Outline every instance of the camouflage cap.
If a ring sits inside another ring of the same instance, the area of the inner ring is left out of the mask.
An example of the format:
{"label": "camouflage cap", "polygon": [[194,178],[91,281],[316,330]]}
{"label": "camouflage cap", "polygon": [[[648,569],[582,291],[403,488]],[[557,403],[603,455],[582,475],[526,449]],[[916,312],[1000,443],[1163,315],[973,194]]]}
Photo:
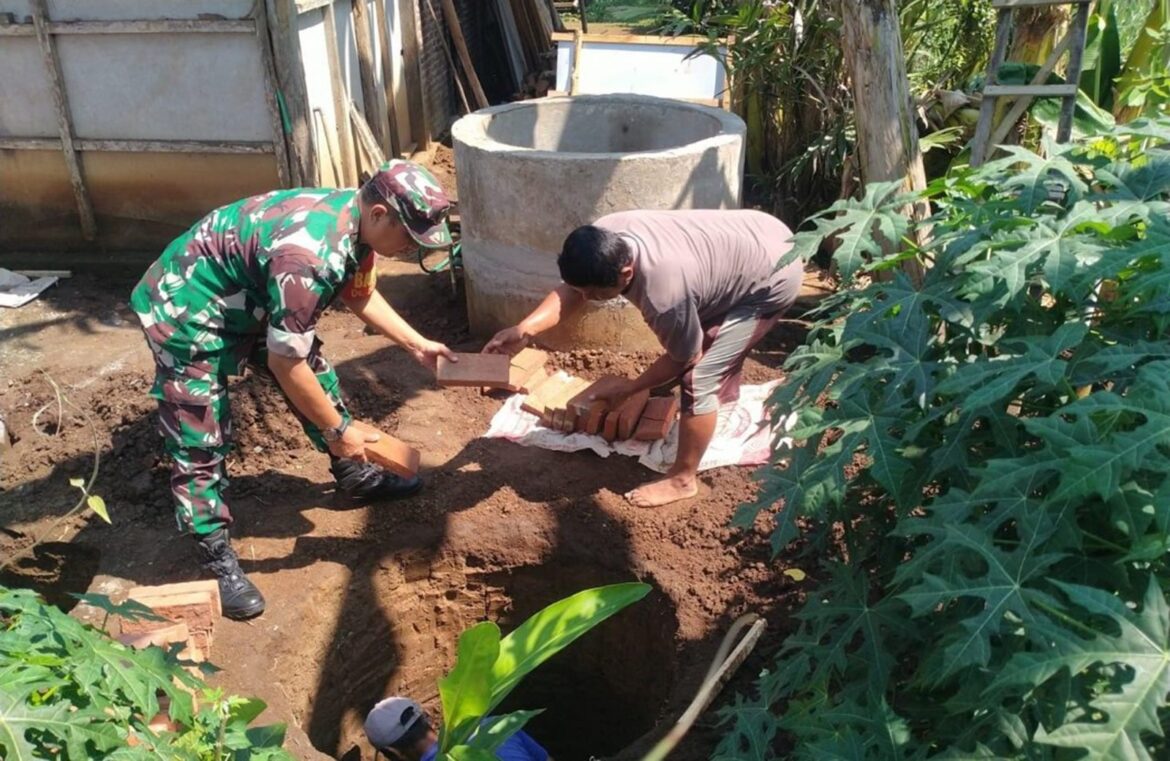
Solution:
{"label": "camouflage cap", "polygon": [[452,244],[452,237],[446,221],[452,204],[438,181],[427,169],[413,162],[395,159],[385,162],[368,181],[381,197],[394,207],[415,241],[425,248],[446,248]]}

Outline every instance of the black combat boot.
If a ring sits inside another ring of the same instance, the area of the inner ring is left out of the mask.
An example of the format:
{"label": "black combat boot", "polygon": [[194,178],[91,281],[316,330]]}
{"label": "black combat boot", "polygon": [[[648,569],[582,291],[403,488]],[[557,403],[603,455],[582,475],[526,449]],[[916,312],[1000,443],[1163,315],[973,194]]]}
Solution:
{"label": "black combat boot", "polygon": [[237,620],[249,619],[261,614],[265,608],[265,601],[257,587],[245,576],[239,565],[237,553],[231,547],[229,533],[225,527],[208,534],[196,537],[202,568],[217,577],[223,613],[226,617]]}
{"label": "black combat boot", "polygon": [[375,464],[331,457],[331,471],[337,482],[337,495],[343,501],[354,503],[361,503],[385,501],[408,497],[418,492],[422,486],[422,481],[418,476],[403,478],[387,471]]}

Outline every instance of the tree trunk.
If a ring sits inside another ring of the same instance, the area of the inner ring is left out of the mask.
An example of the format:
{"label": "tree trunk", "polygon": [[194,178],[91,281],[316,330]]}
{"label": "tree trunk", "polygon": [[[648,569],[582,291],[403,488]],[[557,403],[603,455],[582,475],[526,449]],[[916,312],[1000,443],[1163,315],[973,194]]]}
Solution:
{"label": "tree trunk", "polygon": [[[907,190],[925,189],[925,176],[906,71],[896,0],[842,0],[841,6],[844,35],[844,57],[852,88],[857,127],[857,140],[862,180],[867,183],[900,179]],[[924,203],[906,211],[918,220],[926,219],[929,212]],[[918,261],[907,261],[906,270],[913,276],[921,276]],[[900,245],[900,241],[889,241],[888,245],[891,252]]]}
{"label": "tree trunk", "polygon": [[1154,5],[1122,70],[1122,74],[1117,83],[1117,95],[1114,105],[1114,116],[1119,123],[1127,123],[1141,115],[1146,98],[1135,95],[1134,88],[1146,77],[1150,75],[1155,67],[1155,57],[1166,50],[1164,44],[1160,44],[1157,35],[1170,21],[1170,0],[1158,0]]}
{"label": "tree trunk", "polygon": [[[1039,65],[1043,65],[1055,47],[1056,43],[1067,34],[1072,14],[1071,6],[1049,6],[1047,7],[1023,8],[1016,11],[1014,37],[1007,57],[1008,61]],[[1063,73],[1062,69],[1058,66],[1058,73]]]}

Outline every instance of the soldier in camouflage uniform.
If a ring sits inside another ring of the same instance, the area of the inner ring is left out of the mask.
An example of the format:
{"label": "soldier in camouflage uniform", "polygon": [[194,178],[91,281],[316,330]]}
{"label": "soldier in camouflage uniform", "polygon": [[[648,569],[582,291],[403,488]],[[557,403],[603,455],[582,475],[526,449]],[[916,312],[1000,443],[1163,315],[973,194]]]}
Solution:
{"label": "soldier in camouflage uniform", "polygon": [[228,535],[232,519],[224,493],[227,481],[224,463],[231,446],[231,425],[226,380],[251,365],[273,375],[316,449],[329,453],[340,496],[363,502],[409,496],[422,486],[418,478],[402,479],[365,461],[364,446],[368,439],[352,427],[333,368],[321,353],[314,326],[322,312],[337,296],[368,325],[408,350],[433,371],[439,355],[453,358],[447,346],[424,338],[400,317],[374,288],[376,254],[392,255],[415,245],[443,249],[452,243],[446,219],[450,203],[435,178],[416,163],[389,161],[360,189],[288,189],[244,199],[211,212],[165,250],[132,292],[130,304],[141,320],[157,368],[151,395],[158,400],[160,433],[173,463],[171,483],[180,529],[195,535],[205,569],[218,577],[225,616],[247,619],[264,611],[264,597],[240,569]]}

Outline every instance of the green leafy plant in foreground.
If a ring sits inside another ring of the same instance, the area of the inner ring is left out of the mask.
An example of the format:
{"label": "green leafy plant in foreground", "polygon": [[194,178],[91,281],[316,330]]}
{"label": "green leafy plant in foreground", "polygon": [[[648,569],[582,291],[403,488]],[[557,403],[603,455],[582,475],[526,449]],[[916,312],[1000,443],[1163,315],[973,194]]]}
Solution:
{"label": "green leafy plant in foreground", "polygon": [[480,623],[463,632],[459,638],[456,667],[439,684],[443,718],[439,741],[439,758],[461,761],[492,761],[497,748],[541,710],[520,710],[484,721],[527,674],[591,629],[627,606],[643,598],[651,589],[644,583],[625,583],[585,590],[550,605],[532,616],[503,639],[498,626],[491,622]]}
{"label": "green leafy plant in foreground", "polygon": [[[225,696],[186,671],[175,644],[169,651],[154,647],[134,650],[47,604],[32,591],[0,587],[0,758],[16,761],[32,759],[161,759],[180,761],[272,761],[291,758],[283,749],[284,725],[251,728],[247,725],[266,708],[262,701]],[[104,596],[86,595],[85,600],[111,614],[132,618],[153,617],[139,604],[113,605]],[[168,716],[175,731],[151,729],[150,722],[160,711],[160,694],[169,699]]]}
{"label": "green leafy plant in foreground", "polygon": [[[808,256],[831,236],[845,288],[830,300],[806,342],[787,362],[788,379],[771,400],[776,416],[796,413],[795,448],[777,451],[774,466],[764,471],[759,499],[736,514],[741,527],[774,508],[773,549],[792,551],[811,574],[798,631],[783,643],[773,666],[760,675],[755,693],[722,712],[727,729],[717,759],[769,759],[788,746],[794,759],[1170,759],[1170,617],[1165,598],[1170,572],[1170,122],[1136,122],[1075,146],[1047,146],[1047,158],[1013,147],[1007,157],[975,169],[959,168],[910,198],[895,185],[872,185],[863,200],[837,203],[796,238],[795,255]],[[928,199],[936,212],[920,231],[902,215],[910,199]],[[910,255],[927,265],[922,284],[912,284],[898,267]],[[910,250],[883,257],[883,241],[903,241]]]}

